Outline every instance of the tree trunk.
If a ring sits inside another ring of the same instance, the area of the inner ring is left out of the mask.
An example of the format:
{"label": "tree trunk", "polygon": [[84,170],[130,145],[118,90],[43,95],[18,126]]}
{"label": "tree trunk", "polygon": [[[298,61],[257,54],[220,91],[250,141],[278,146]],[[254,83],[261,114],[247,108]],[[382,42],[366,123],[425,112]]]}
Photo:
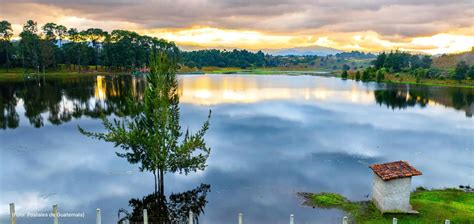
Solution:
{"label": "tree trunk", "polygon": [[8,46],[9,42],[8,41],[5,47],[6,61],[6,71],[8,72],[10,66],[8,54]]}
{"label": "tree trunk", "polygon": [[158,192],[157,189],[157,176],[156,171],[153,171],[154,179],[154,190],[156,196]]}
{"label": "tree trunk", "polygon": [[161,196],[164,196],[164,173],[162,169],[160,169],[160,184],[159,182],[160,186],[159,185],[160,189]]}

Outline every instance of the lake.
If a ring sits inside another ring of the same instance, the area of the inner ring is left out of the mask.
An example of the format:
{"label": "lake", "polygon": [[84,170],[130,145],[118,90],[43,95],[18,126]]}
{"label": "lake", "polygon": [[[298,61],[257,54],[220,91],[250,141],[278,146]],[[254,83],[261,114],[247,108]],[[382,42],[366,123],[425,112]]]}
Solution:
{"label": "lake", "polygon": [[[211,149],[207,170],[188,175],[168,174],[165,180],[165,190],[168,194],[186,192],[204,184],[210,184],[199,219],[200,223],[236,223],[239,212],[244,213],[244,223],[288,223],[290,213],[294,214],[296,223],[340,223],[344,214],[335,210],[322,210],[302,206],[296,193],[329,191],[340,193],[353,200],[365,200],[371,192],[372,172],[367,166],[374,163],[405,160],[424,173],[414,178],[412,185],[430,188],[456,187],[460,185],[474,185],[474,89],[470,89],[394,84],[365,83],[329,77],[272,75],[180,75],[179,82],[182,127],[197,130],[212,109],[211,127],[205,137]],[[141,98],[145,85],[144,79],[132,76],[91,76],[58,80],[36,80],[12,83],[0,83],[0,104],[2,112],[0,119],[0,221],[7,224],[9,211],[8,203],[15,202],[18,216],[18,223],[52,222],[50,218],[35,218],[21,217],[24,213],[49,212],[54,204],[58,204],[60,212],[84,213],[84,217],[61,218],[61,223],[95,223],[95,208],[102,208],[102,223],[116,223],[118,210],[122,208],[132,211],[127,202],[132,198],[141,198],[154,192],[153,174],[139,172],[138,167],[116,156],[114,145],[85,137],[78,132],[78,125],[87,130],[102,131],[101,113],[113,119],[127,116],[127,97]]]}

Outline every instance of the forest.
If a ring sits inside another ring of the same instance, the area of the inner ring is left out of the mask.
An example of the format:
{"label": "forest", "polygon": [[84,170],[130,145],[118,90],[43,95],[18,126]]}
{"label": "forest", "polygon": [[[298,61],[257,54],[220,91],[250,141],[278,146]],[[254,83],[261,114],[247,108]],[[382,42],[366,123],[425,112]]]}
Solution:
{"label": "forest", "polygon": [[22,68],[23,72],[68,71],[86,72],[91,71],[114,72],[145,71],[149,66],[149,57],[154,48],[173,50],[179,58],[179,66],[200,70],[204,67],[233,68],[243,69],[268,67],[273,68],[281,68],[289,70],[296,69],[336,70],[343,71],[342,77],[347,78],[352,71],[354,79],[382,81],[387,73],[393,74],[397,76],[412,75],[418,79],[427,78],[443,78],[459,80],[468,79],[474,79],[474,65],[470,65],[464,61],[458,61],[455,68],[439,68],[433,65],[433,57],[428,55],[422,55],[399,51],[383,52],[378,55],[356,51],[339,53],[327,56],[317,56],[313,55],[303,56],[274,56],[260,51],[256,52],[235,49],[231,50],[220,50],[214,49],[191,51],[180,51],[175,43],[125,30],[115,30],[108,32],[98,28],[92,28],[80,30],[53,23],[47,23],[40,27],[35,21],[29,20],[24,25],[18,39],[13,39],[13,30],[11,24],[7,21],[0,21],[0,68],[7,71],[11,68]]}
{"label": "forest", "polygon": [[359,67],[362,63],[356,63],[351,59],[360,59],[364,60],[375,58],[374,54],[359,52],[346,52],[328,56],[272,56],[261,51],[253,52],[246,50],[218,50],[214,49],[193,51],[180,51],[176,45],[172,42],[148,36],[125,30],[115,30],[108,32],[98,28],[92,28],[80,30],[53,23],[47,23],[40,27],[34,20],[29,20],[24,25],[18,39],[13,39],[13,30],[11,24],[7,21],[0,21],[0,67],[5,69],[14,68],[23,68],[24,72],[38,72],[55,70],[85,72],[93,70],[110,72],[119,71],[132,71],[148,67],[150,53],[153,48],[169,48],[178,53],[181,66],[200,69],[204,67],[234,67],[243,69],[261,67],[280,67],[293,68],[297,66],[305,68],[341,69],[345,66]]}
{"label": "forest", "polygon": [[124,30],[114,30],[110,33],[98,28],[92,28],[80,31],[75,28],[67,28],[64,26],[53,23],[47,23],[40,27],[34,20],[29,20],[24,24],[22,32],[19,35],[20,41],[12,40],[13,32],[11,25],[8,21],[0,21],[0,65],[4,68],[18,68],[38,70],[52,69],[56,70],[60,65],[64,67],[63,69],[81,72],[85,70],[89,70],[91,65],[96,70],[100,69],[107,71],[123,71],[147,66],[149,63],[150,54],[153,48],[168,49],[178,52],[178,49],[174,43],[153,37],[139,34],[135,32]]}

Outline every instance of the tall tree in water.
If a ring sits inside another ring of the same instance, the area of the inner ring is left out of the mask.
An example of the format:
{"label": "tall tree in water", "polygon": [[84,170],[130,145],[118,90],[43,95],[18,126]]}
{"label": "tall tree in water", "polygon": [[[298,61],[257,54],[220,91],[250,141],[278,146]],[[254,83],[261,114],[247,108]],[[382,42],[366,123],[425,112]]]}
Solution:
{"label": "tall tree in water", "polygon": [[10,23],[9,22],[4,20],[5,21],[0,21],[0,40],[2,44],[1,46],[5,56],[5,64],[7,68],[7,70],[10,66],[10,55],[9,51],[11,44],[10,42],[13,35],[13,31]]}
{"label": "tall tree in water", "polygon": [[184,136],[179,122],[180,116],[178,85],[176,74],[178,49],[173,46],[152,55],[150,61],[151,66],[149,75],[147,77],[147,87],[144,94],[143,103],[130,100],[133,115],[127,119],[109,121],[104,118],[103,123],[107,133],[92,133],[79,128],[80,132],[87,136],[114,143],[116,147],[121,147],[124,152],[117,152],[118,156],[125,158],[131,163],[140,163],[140,171],[151,171],[155,178],[155,194],[164,195],[164,179],[167,172],[187,173],[205,169],[210,150],[203,138],[209,127],[210,111],[207,119],[203,124],[200,130],[193,134],[186,130]]}

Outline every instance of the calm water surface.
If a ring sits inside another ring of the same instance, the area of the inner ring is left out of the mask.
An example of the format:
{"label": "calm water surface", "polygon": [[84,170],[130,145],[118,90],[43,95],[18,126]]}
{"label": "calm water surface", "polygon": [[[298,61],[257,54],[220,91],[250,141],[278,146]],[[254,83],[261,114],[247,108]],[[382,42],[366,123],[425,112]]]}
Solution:
{"label": "calm water surface", "polygon": [[[182,121],[183,126],[195,131],[206,118],[208,110],[212,108],[211,129],[205,137],[212,149],[206,170],[186,176],[172,174],[166,175],[165,186],[167,193],[187,192],[203,183],[211,185],[206,197],[207,202],[199,219],[200,223],[236,223],[238,213],[243,212],[245,223],[288,223],[289,213],[295,214],[297,223],[340,223],[343,213],[333,210],[321,210],[301,206],[301,201],[295,194],[301,191],[331,191],[340,193],[354,200],[363,200],[371,191],[371,175],[370,164],[398,160],[407,160],[424,174],[413,179],[413,187],[422,185],[429,188],[452,187],[474,183],[474,121],[471,114],[474,109],[474,90],[470,89],[364,83],[317,76],[184,75],[179,77],[180,85]],[[122,208],[132,211],[127,202],[132,198],[141,198],[153,192],[152,174],[138,172],[138,166],[128,164],[126,160],[116,157],[113,145],[84,137],[78,133],[78,125],[88,130],[103,131],[99,115],[106,114],[109,118],[127,116],[125,97],[141,98],[144,87],[144,80],[130,76],[114,77],[94,77],[56,81],[46,80],[15,83],[0,83],[0,165],[0,223],[8,223],[9,202],[15,202],[19,216],[27,212],[50,211],[53,204],[58,204],[61,212],[85,212],[85,218],[64,218],[62,223],[94,223],[96,207],[102,209],[103,223],[117,222],[117,211]],[[37,219],[20,217],[18,223],[51,223],[49,218]]]}

